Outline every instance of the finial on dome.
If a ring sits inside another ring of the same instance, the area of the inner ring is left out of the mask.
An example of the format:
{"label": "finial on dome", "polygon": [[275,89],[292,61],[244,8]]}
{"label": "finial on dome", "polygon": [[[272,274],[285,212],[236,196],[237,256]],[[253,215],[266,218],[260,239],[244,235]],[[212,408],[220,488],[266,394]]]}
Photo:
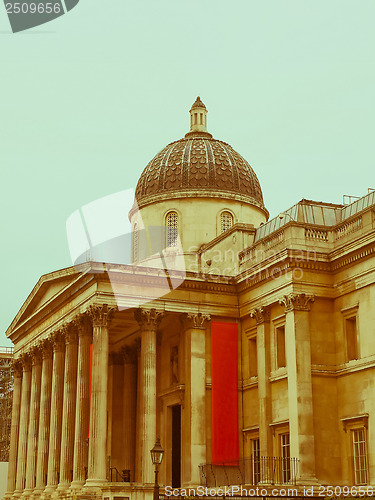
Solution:
{"label": "finial on dome", "polygon": [[201,100],[199,96],[198,96],[196,100],[193,104],[191,109],[196,108],[202,108],[206,109],[206,107],[202,101]]}
{"label": "finial on dome", "polygon": [[206,136],[212,137],[212,135],[207,132],[207,108],[201,100],[199,96],[198,96],[192,106],[190,110],[190,131],[185,136],[185,137],[193,135],[198,135],[200,134]]}

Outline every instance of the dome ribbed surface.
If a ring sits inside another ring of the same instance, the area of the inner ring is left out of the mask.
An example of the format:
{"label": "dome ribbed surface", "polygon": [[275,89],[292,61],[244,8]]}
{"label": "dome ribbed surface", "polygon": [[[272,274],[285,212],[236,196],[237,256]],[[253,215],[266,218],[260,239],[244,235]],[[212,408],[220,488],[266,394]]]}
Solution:
{"label": "dome ribbed surface", "polygon": [[253,199],[263,206],[263,197],[259,181],[255,173],[247,161],[229,145],[221,141],[206,137],[187,137],[174,142],[168,145],[151,160],[144,170],[138,182],[135,195],[137,202],[141,203],[143,198],[151,196],[189,190],[194,191],[216,191],[232,193],[239,195],[244,195]]}

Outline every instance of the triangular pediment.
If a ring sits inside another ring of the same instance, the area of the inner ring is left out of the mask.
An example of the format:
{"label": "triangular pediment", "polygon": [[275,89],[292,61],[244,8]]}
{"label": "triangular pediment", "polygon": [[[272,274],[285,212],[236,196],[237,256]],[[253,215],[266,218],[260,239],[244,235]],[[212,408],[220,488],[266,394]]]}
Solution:
{"label": "triangular pediment", "polygon": [[78,280],[87,279],[88,264],[74,267],[65,268],[42,276],[39,280],[22,306],[6,332],[7,336],[30,318],[46,307],[60,295],[64,293]]}

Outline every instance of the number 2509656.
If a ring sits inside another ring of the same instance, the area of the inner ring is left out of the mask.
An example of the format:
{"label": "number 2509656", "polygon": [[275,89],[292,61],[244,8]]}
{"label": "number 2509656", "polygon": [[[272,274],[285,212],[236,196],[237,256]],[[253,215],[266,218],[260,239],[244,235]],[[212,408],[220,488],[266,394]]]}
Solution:
{"label": "number 2509656", "polygon": [[13,4],[11,3],[6,3],[6,10],[8,14],[17,14],[21,13],[26,14],[28,13],[33,14],[38,13],[36,14],[41,14],[45,13],[49,14],[53,13],[57,14],[61,12],[61,5],[58,3],[52,3],[52,2],[44,4],[42,3],[25,3],[27,2],[21,3],[17,2]]}

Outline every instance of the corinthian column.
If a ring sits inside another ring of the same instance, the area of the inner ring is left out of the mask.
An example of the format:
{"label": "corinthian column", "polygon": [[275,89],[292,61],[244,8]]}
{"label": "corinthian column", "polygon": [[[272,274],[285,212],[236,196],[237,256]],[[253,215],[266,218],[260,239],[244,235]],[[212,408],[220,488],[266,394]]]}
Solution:
{"label": "corinthian column", "polygon": [[34,493],[40,493],[45,489],[47,477],[48,454],[50,427],[51,399],[52,383],[52,345],[49,340],[45,340],[41,345],[42,355],[41,393],[38,439],[38,449],[36,471],[36,489]]}
{"label": "corinthian column", "polygon": [[11,431],[9,457],[8,472],[7,491],[4,498],[10,498],[16,487],[16,473],[19,432],[20,419],[21,397],[22,375],[22,365],[18,359],[12,362],[13,377],[14,381],[13,387]]}
{"label": "corinthian column", "polygon": [[15,496],[19,495],[24,489],[25,485],[27,450],[27,444],[29,417],[31,381],[31,359],[29,355],[24,355],[22,359],[23,370],[22,379],[22,389],[21,402],[20,419],[19,432],[18,449],[17,466],[16,485]]}
{"label": "corinthian column", "polygon": [[160,323],[163,313],[159,312],[154,309],[149,310],[137,309],[135,312],[135,317],[139,324],[141,329],[141,347],[140,370],[141,381],[140,385],[141,389],[139,437],[140,437],[140,449],[136,451],[141,453],[140,474],[139,480],[144,483],[153,483],[153,466],[150,457],[150,451],[154,446],[156,438],[156,332],[157,328]]}
{"label": "corinthian column", "polygon": [[51,401],[50,428],[48,462],[47,485],[44,492],[48,494],[53,492],[57,487],[59,478],[60,460],[61,438],[62,413],[64,378],[64,360],[65,342],[61,331],[52,336],[53,350],[52,388]]}
{"label": "corinthian column", "polygon": [[186,420],[184,423],[186,443],[189,443],[186,452],[186,459],[184,465],[184,482],[190,485],[200,485],[200,480],[199,465],[206,462],[206,426],[205,424],[206,414],[206,324],[210,319],[210,315],[196,314],[182,314],[181,320],[185,334],[185,357],[186,361],[185,372],[185,396]]}
{"label": "corinthian column", "polygon": [[107,407],[108,373],[109,335],[109,325],[113,309],[105,304],[101,306],[92,306],[89,310],[93,325],[93,352],[92,367],[91,400],[89,443],[88,478],[85,485],[94,487],[102,485],[107,480],[106,453],[107,433]]}
{"label": "corinthian column", "polygon": [[314,302],[314,297],[302,293],[285,296],[279,302],[285,306],[286,318],[286,347],[288,378],[289,419],[290,439],[290,456],[299,459],[297,481],[303,484],[316,483],[315,466],[315,452],[313,418],[312,384],[311,375],[311,347],[309,321],[310,302]]}
{"label": "corinthian column", "polygon": [[92,326],[87,315],[81,315],[77,321],[78,335],[79,339],[78,352],[77,387],[76,403],[75,426],[74,451],[73,466],[73,481],[70,487],[79,489],[84,485],[85,479],[85,469],[88,463],[88,445],[89,407],[90,373],[90,346],[92,339]]}
{"label": "corinthian column", "polygon": [[35,486],[36,463],[37,459],[37,446],[38,440],[39,418],[40,399],[41,369],[42,357],[40,348],[36,347],[31,351],[32,363],[31,389],[30,404],[30,410],[28,436],[27,458],[26,477],[26,481],[24,495],[27,495],[31,493]]}
{"label": "corinthian column", "polygon": [[73,463],[74,430],[75,420],[76,391],[77,385],[77,365],[78,343],[77,331],[73,324],[69,324],[65,332],[65,360],[63,405],[62,422],[61,453],[60,460],[60,473],[58,489],[60,490],[67,489],[70,485],[72,481]]}

